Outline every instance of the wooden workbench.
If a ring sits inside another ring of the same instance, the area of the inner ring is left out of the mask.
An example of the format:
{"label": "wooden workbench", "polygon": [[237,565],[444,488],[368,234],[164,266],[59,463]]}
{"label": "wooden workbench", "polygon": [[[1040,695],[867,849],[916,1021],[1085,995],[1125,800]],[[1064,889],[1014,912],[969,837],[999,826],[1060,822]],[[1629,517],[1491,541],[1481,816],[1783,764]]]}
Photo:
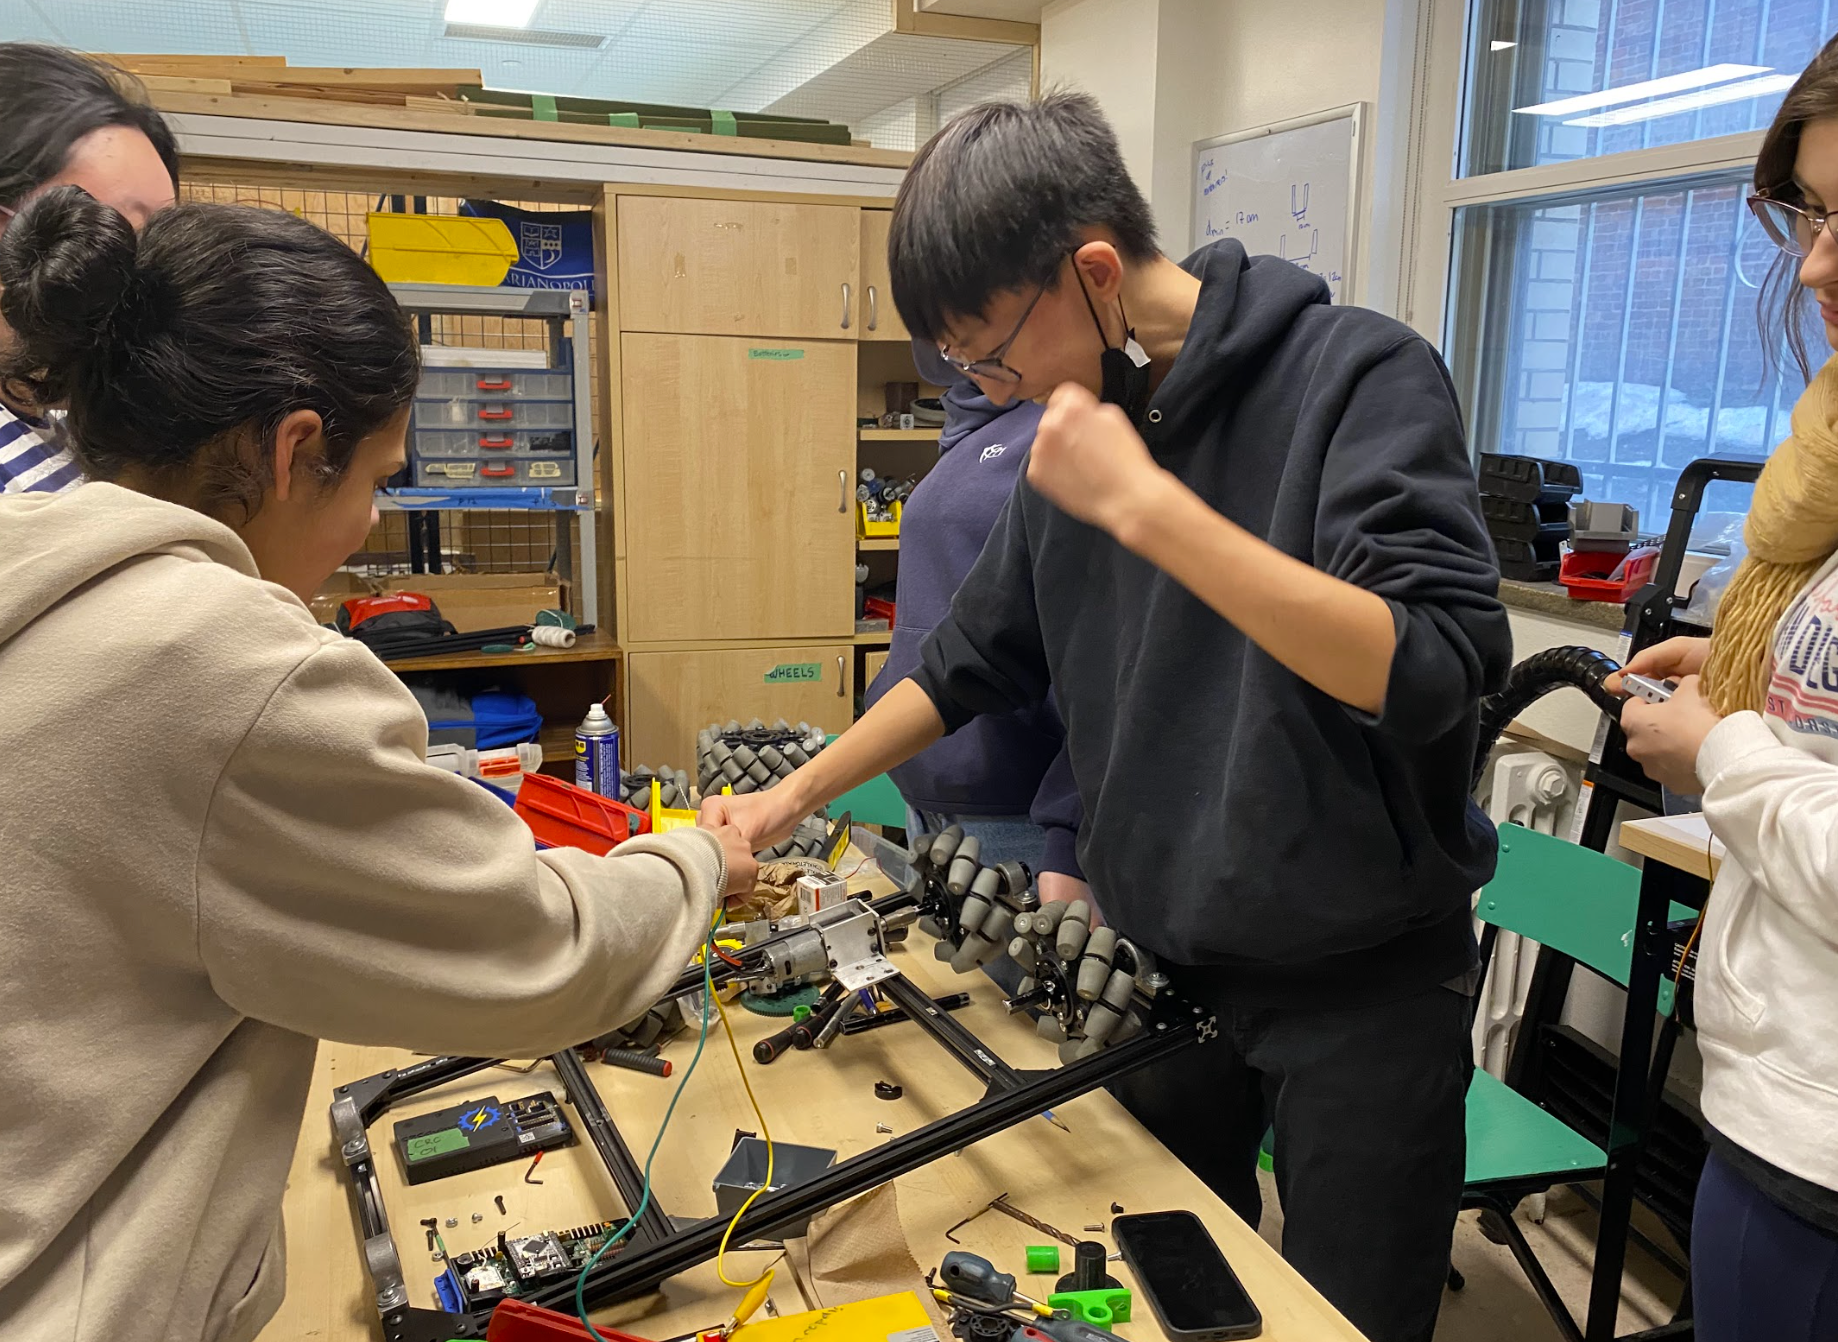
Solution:
{"label": "wooden workbench", "polygon": [[1725,853],[1724,845],[1710,834],[1706,820],[1700,812],[1684,815],[1654,817],[1623,822],[1619,829],[1619,843],[1628,850],[1705,880],[1715,880]]}
{"label": "wooden workbench", "polygon": [[[950,1247],[942,1232],[1006,1191],[1017,1207],[1078,1237],[1087,1223],[1110,1222],[1113,1201],[1131,1212],[1189,1208],[1203,1219],[1263,1313],[1265,1342],[1358,1342],[1359,1334],[1262,1240],[1102,1091],[1056,1109],[1068,1132],[1035,1118],[895,1180],[906,1238],[921,1269],[935,1266]],[[432,1306],[436,1271],[418,1220],[436,1215],[452,1254],[482,1246],[502,1229],[524,1234],[620,1218],[621,1204],[603,1167],[585,1144],[547,1154],[538,1171],[541,1187],[524,1184],[525,1163],[505,1165],[410,1188],[402,1183],[389,1128],[396,1119],[492,1093],[507,1101],[543,1088],[564,1092],[545,1062],[527,1077],[496,1069],[471,1076],[392,1111],[371,1130],[386,1208],[414,1304]],[[900,1024],[840,1039],[828,1054],[794,1053],[766,1068],[753,1065],[749,1045],[778,1025],[739,1009],[729,1010],[774,1139],[836,1149],[840,1160],[886,1140],[877,1123],[903,1134],[980,1099],[977,1081],[926,1036]],[[327,1118],[332,1088],[413,1060],[402,1050],[323,1044],[284,1205],[289,1256],[288,1299],[261,1342],[373,1342],[381,1337]],[[739,1128],[758,1128],[718,1022],[655,1160],[653,1187],[671,1215],[701,1217],[715,1213],[711,1182]],[[968,989],[974,1002],[955,1016],[1017,1067],[1052,1067],[1055,1053],[1022,1019],[1006,1016],[998,989],[981,975],[958,976],[932,958],[930,939],[915,931],[895,963],[932,994]],[[719,1284],[711,1263],[672,1279],[659,1294],[601,1310],[594,1318],[660,1339],[722,1322],[737,1294]],[[679,1075],[668,1080],[592,1064],[589,1072],[641,1163],[696,1041],[691,1031],[665,1049]],[[958,1232],[963,1246],[1021,1275],[1024,1247],[1045,1237],[1004,1216],[990,1212]],[[805,1309],[789,1269],[780,1267],[771,1295],[782,1314]],[[1118,1330],[1127,1339],[1159,1339],[1163,1334],[1144,1303],[1136,1320]],[[729,1273],[745,1280],[766,1265],[760,1252],[731,1257]],[[904,1085],[903,1099],[876,1100],[872,1083],[884,1079]],[[1118,1262],[1110,1270],[1128,1286],[1134,1281]],[[508,1214],[499,1217],[492,1195],[503,1195]]]}

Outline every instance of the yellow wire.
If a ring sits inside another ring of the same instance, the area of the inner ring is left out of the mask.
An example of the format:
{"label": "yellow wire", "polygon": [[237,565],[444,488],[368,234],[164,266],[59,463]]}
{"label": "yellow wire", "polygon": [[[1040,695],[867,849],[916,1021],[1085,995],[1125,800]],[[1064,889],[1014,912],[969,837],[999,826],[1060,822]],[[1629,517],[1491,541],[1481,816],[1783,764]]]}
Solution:
{"label": "yellow wire", "polygon": [[731,1024],[719,995],[714,993],[715,1003],[749,1101],[758,1120],[767,1151],[767,1173],[760,1187],[746,1199],[727,1225],[719,1245],[716,1262],[718,1275],[722,1283],[732,1288],[743,1290],[757,1285],[770,1275],[771,1267],[756,1278],[746,1281],[732,1281],[726,1273],[723,1260],[736,1224],[754,1202],[771,1187],[774,1173],[774,1149],[769,1127],[754,1093]]}

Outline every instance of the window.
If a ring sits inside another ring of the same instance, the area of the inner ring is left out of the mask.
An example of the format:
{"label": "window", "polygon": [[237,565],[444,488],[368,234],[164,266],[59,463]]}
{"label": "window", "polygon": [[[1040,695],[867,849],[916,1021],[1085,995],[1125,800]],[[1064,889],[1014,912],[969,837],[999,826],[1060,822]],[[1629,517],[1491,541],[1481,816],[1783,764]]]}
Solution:
{"label": "window", "polygon": [[1417,192],[1423,238],[1407,265],[1401,296],[1407,318],[1440,340],[1463,397],[1475,449],[1558,458],[1580,466],[1588,498],[1634,504],[1647,531],[1664,530],[1678,471],[1703,455],[1763,457],[1783,435],[1803,381],[1766,365],[1756,324],[1758,287],[1777,253],[1745,207],[1754,155],[1785,90],[1838,23],[1836,0],[1421,0],[1428,41]]}

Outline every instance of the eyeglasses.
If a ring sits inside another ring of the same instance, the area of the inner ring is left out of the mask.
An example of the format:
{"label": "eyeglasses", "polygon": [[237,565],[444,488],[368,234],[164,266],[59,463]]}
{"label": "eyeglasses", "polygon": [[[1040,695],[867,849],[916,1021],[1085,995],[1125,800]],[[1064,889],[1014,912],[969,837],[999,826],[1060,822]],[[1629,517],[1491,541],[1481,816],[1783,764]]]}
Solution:
{"label": "eyeglasses", "polygon": [[948,365],[958,372],[970,377],[1011,384],[1020,383],[1022,375],[1004,362],[1003,358],[1019,335],[1046,290],[1045,284],[1036,293],[1007,337],[989,355],[975,361],[965,361],[950,354],[941,348],[940,355]]}
{"label": "eyeglasses", "polygon": [[1819,234],[1827,228],[1829,213],[1761,195],[1751,195],[1746,199],[1749,207],[1771,240],[1783,251],[1793,256],[1804,257],[1809,254]]}

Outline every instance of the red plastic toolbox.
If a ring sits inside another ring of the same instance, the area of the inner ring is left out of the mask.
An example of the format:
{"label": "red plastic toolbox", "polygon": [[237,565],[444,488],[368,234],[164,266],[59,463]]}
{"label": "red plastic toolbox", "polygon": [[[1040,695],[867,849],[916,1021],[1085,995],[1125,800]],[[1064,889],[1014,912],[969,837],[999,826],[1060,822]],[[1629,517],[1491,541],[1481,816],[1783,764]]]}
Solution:
{"label": "red plastic toolbox", "polygon": [[523,818],[539,842],[547,846],[572,846],[602,856],[627,839],[651,831],[648,813],[544,774],[525,772],[514,809]]}

